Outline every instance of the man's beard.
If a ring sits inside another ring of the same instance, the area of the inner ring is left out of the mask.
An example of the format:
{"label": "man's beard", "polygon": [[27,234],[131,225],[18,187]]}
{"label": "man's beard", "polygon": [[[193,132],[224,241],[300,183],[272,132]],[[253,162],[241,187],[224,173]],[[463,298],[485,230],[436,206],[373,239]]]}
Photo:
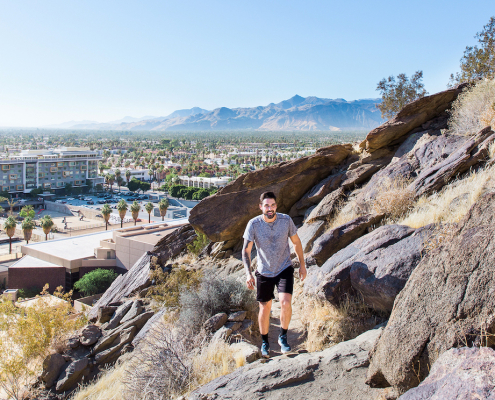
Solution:
{"label": "man's beard", "polygon": [[275,212],[273,211],[268,211],[264,214],[267,218],[268,219],[273,219],[275,215]]}

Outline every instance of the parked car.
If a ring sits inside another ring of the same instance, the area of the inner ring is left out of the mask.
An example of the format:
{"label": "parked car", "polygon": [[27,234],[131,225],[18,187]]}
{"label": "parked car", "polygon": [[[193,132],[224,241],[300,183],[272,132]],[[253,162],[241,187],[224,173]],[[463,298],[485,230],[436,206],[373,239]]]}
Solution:
{"label": "parked car", "polygon": [[107,201],[105,200],[98,200],[98,202],[97,200],[98,204],[106,204]]}
{"label": "parked car", "polygon": [[70,201],[76,200],[74,199],[76,198],[71,197],[70,197],[65,200]]}
{"label": "parked car", "polygon": [[86,204],[90,205],[94,205],[95,204],[94,201],[90,200],[86,202],[88,203]]}

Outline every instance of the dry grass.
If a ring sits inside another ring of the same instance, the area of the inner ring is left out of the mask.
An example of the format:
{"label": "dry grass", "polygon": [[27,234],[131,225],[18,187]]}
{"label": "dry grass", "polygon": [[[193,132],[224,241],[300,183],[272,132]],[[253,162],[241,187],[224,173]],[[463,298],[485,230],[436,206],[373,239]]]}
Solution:
{"label": "dry grass", "polygon": [[307,334],[307,339],[305,345],[306,349],[311,352],[320,351],[343,341],[349,340],[370,329],[385,319],[381,316],[376,314],[363,303],[362,301],[348,297],[338,308],[325,301],[312,297],[307,296],[301,299],[303,312],[301,318]]}
{"label": "dry grass", "polygon": [[377,194],[371,203],[371,207],[376,214],[385,214],[392,219],[396,219],[408,213],[413,208],[415,193],[409,188],[410,180],[400,176],[393,179],[388,178],[381,181],[377,189]]}
{"label": "dry grass", "polygon": [[126,369],[126,364],[119,364],[114,367],[104,372],[97,381],[89,385],[78,388],[71,400],[124,400],[125,388],[123,381]]}
{"label": "dry grass", "polygon": [[488,190],[495,187],[495,166],[491,166],[469,174],[464,178],[456,180],[444,188],[439,192],[427,197],[421,197],[417,202],[409,214],[403,218],[398,220],[397,223],[417,228],[433,223],[455,223],[460,221],[467,213],[470,208],[480,197],[484,193]]}
{"label": "dry grass", "polygon": [[332,229],[344,224],[364,214],[363,213],[356,199],[354,197],[347,202],[343,200],[337,205],[336,210],[333,217],[328,221],[328,229]]}

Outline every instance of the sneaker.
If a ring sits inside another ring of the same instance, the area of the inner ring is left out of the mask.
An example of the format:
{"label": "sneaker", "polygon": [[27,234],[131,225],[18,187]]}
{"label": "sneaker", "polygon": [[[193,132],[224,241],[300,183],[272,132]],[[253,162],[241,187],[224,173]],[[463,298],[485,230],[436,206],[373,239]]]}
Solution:
{"label": "sneaker", "polygon": [[278,338],[278,344],[280,345],[282,354],[287,353],[291,351],[291,348],[287,341],[287,335],[280,335]]}
{"label": "sneaker", "polygon": [[269,357],[269,351],[270,351],[269,347],[269,343],[267,342],[263,342],[261,346],[261,353],[262,357],[267,358]]}

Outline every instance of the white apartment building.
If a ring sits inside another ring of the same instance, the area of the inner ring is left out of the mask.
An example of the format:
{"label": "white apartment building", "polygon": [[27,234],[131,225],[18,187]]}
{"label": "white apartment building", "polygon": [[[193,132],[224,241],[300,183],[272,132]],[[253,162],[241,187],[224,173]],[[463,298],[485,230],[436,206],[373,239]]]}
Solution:
{"label": "white apartment building", "polygon": [[148,169],[133,169],[122,167],[123,168],[114,168],[108,169],[104,171],[104,174],[110,173],[111,174],[115,174],[115,171],[118,169],[121,171],[121,176],[125,181],[126,179],[126,172],[128,169],[131,173],[131,175],[130,179],[135,178],[141,181],[149,181],[150,177],[149,172],[148,174]]}
{"label": "white apartment building", "polygon": [[190,187],[205,188],[205,189],[212,188],[220,188],[225,186],[229,181],[230,177],[219,177],[221,178],[215,177],[211,178],[203,177],[197,177],[179,176],[180,184]]}
{"label": "white apartment building", "polygon": [[29,193],[32,189],[41,188],[46,190],[53,189],[63,189],[68,182],[74,187],[87,186],[87,181],[92,179],[94,184],[98,178],[98,162],[102,158],[88,148],[64,147],[58,149],[40,150],[23,150],[17,154],[7,156],[0,159],[0,190],[12,193]]}

